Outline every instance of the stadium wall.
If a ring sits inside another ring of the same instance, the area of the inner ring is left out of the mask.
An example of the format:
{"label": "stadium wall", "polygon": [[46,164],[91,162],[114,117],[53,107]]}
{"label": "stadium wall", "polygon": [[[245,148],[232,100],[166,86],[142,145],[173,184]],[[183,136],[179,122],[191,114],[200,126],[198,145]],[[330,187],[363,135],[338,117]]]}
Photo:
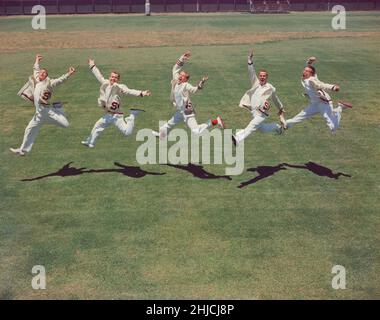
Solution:
{"label": "stadium wall", "polygon": [[[48,14],[81,14],[104,13],[145,13],[145,0],[0,0],[0,15],[27,15],[31,14],[31,8],[35,5],[44,5]],[[269,13],[292,11],[323,11],[331,9],[335,4],[344,5],[347,11],[370,10],[380,10],[380,0],[364,1],[354,0],[332,1],[307,1],[303,0],[285,1],[261,1],[253,0],[251,3],[256,12]],[[250,0],[150,0],[151,13],[180,12],[205,12],[250,11]]]}

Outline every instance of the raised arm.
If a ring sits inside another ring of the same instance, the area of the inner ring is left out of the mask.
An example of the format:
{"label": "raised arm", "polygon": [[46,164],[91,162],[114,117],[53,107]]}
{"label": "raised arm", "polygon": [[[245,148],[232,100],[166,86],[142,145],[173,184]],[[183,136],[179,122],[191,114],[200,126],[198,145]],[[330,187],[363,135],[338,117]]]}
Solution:
{"label": "raised arm", "polygon": [[71,75],[75,73],[75,68],[71,66],[70,68],[69,66],[68,72],[60,77],[56,79],[52,79],[50,83],[52,87],[55,87],[61,84],[68,79]]}
{"label": "raised arm", "polygon": [[172,71],[173,80],[177,80],[180,72],[184,64],[189,60],[191,53],[187,51],[183,54],[181,56],[177,61],[175,65],[173,66]]}
{"label": "raised arm", "polygon": [[98,68],[97,68],[93,59],[88,59],[88,63],[90,68],[92,72],[100,83],[103,84],[106,80],[101,73]]}
{"label": "raised arm", "polygon": [[[312,65],[316,62],[317,58],[314,56],[309,57],[306,61],[305,66],[306,67],[311,66],[315,67]],[[318,79],[317,72],[316,74],[315,72],[314,77]]]}
{"label": "raised arm", "polygon": [[256,72],[254,67],[253,58],[254,58],[253,49],[252,49],[249,54],[248,57],[248,68],[249,78],[250,80],[252,85],[253,85],[258,81],[257,78]]}
{"label": "raised arm", "polygon": [[43,59],[42,55],[38,54],[36,56],[35,62],[33,68],[33,75],[35,79],[38,79],[38,77],[40,70],[39,61]]}
{"label": "raised arm", "polygon": [[317,90],[335,91],[339,91],[340,89],[339,85],[333,84],[328,84],[321,81],[318,78],[314,77],[314,79],[311,79],[310,82],[313,87]]}
{"label": "raised arm", "polygon": [[312,65],[316,62],[317,58],[313,56],[312,56],[308,58],[306,62],[306,66]]}
{"label": "raised arm", "polygon": [[[316,73],[314,75],[314,79],[310,80],[310,82],[315,89],[320,90],[335,91],[339,91],[340,89],[339,85],[333,84],[328,84],[323,82],[319,80]],[[312,56],[313,57],[309,57],[306,62],[306,66],[311,66],[315,63],[316,59],[316,57]]]}
{"label": "raised arm", "polygon": [[202,90],[206,81],[208,80],[208,76],[206,75],[207,76],[203,76],[202,80],[199,82],[197,86],[194,86],[188,83],[187,82],[186,89],[189,93],[194,93],[198,91],[198,90]]}
{"label": "raised arm", "polygon": [[121,89],[123,94],[135,96],[141,96],[139,97],[150,96],[151,94],[152,93],[148,90],[140,90],[132,89],[128,88],[125,84],[119,84],[119,85]]}

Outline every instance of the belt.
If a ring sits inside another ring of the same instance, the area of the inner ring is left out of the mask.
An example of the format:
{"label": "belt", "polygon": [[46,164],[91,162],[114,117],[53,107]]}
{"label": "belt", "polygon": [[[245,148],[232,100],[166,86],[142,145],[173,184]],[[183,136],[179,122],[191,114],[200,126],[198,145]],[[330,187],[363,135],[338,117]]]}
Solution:
{"label": "belt", "polygon": [[56,102],[52,104],[51,105],[47,104],[40,103],[41,106],[45,108],[59,108],[63,107],[61,103],[60,102]]}
{"label": "belt", "polygon": [[260,109],[256,109],[259,111],[264,114],[264,115],[269,116],[269,114],[263,110],[259,108]]}
{"label": "belt", "polygon": [[331,99],[327,99],[322,97],[319,98],[324,102],[328,103],[332,101]]}
{"label": "belt", "polygon": [[107,113],[112,114],[116,114],[123,115],[123,113],[117,112],[112,112],[107,110]]}

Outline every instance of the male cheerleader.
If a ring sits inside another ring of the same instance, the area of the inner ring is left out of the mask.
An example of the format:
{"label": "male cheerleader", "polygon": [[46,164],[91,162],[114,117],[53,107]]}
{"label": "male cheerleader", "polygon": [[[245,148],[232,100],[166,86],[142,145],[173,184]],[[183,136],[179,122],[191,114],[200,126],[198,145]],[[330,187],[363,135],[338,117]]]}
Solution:
{"label": "male cheerleader", "polygon": [[106,113],[95,124],[88,138],[80,143],[86,146],[92,148],[95,146],[95,142],[100,133],[111,124],[113,124],[126,136],[131,135],[134,127],[134,120],[136,115],[145,111],[138,109],[131,109],[129,116],[125,118],[121,108],[121,96],[124,94],[143,97],[152,95],[149,90],[142,91],[128,88],[125,84],[120,84],[120,74],[115,71],[111,72],[108,81],[104,78],[95,64],[94,60],[88,59],[89,66],[94,75],[101,84],[100,89],[100,95],[98,99],[98,105],[103,108]]}
{"label": "male cheerleader", "polygon": [[275,123],[264,123],[267,118],[268,118],[270,105],[268,99],[271,99],[277,108],[281,123],[285,123],[284,114],[284,108],[276,93],[276,90],[274,86],[267,82],[268,78],[268,72],[263,69],[259,71],[259,75],[257,78],[253,62],[253,49],[248,56],[248,69],[249,75],[252,85],[251,89],[246,92],[242,98],[239,105],[240,107],[248,109],[252,114],[253,118],[246,128],[237,132],[237,133],[231,137],[235,146],[248,137],[249,135],[257,130],[264,132],[278,131],[281,128]]}
{"label": "male cheerleader", "polygon": [[10,151],[15,154],[22,156],[31,151],[33,145],[42,124],[53,124],[65,128],[69,127],[69,123],[65,115],[61,103],[49,103],[54,88],[61,84],[71,76],[75,71],[74,67],[70,67],[67,73],[56,79],[52,79],[48,77],[48,70],[44,68],[40,68],[39,63],[42,59],[42,55],[37,54],[33,70],[33,75],[29,77],[29,80],[18,93],[18,95],[25,99],[30,101],[34,104],[36,111],[32,119],[26,127],[22,144],[19,148],[10,148]]}
{"label": "male cheerleader", "polygon": [[172,118],[159,128],[159,132],[152,131],[154,135],[164,139],[169,131],[177,124],[183,120],[193,133],[200,136],[205,130],[213,126],[218,125],[222,128],[225,128],[223,121],[219,115],[215,120],[210,120],[206,123],[198,124],[195,116],[196,114],[195,109],[190,99],[190,95],[204,88],[204,83],[208,80],[208,76],[204,76],[197,86],[192,86],[188,81],[190,77],[189,73],[181,70],[183,66],[190,58],[190,52],[185,52],[177,61],[172,70],[172,79],[171,83],[172,87],[171,92],[170,99],[173,105],[176,109],[176,111]]}
{"label": "male cheerleader", "polygon": [[339,85],[335,84],[330,84],[324,83],[318,79],[315,68],[312,64],[316,61],[316,57],[311,57],[307,60],[307,64],[303,71],[301,82],[305,90],[305,94],[310,100],[310,104],[303,110],[293,118],[286,120],[286,127],[289,128],[302,121],[309,118],[318,113],[322,115],[332,133],[334,133],[339,127],[343,109],[352,108],[351,104],[340,101],[338,102],[338,106],[334,109],[331,98],[326,91],[339,91],[340,89]]}

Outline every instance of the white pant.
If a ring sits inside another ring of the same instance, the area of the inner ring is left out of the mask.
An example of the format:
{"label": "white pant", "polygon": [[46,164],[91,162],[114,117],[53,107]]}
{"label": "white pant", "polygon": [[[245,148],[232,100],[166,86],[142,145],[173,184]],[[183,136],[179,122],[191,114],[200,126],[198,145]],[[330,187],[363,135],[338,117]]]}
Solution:
{"label": "white pant", "polygon": [[207,129],[211,127],[211,121],[208,121],[208,123],[198,124],[194,114],[190,116],[185,116],[185,122],[188,127],[191,131],[193,133],[196,135],[200,135]]}
{"label": "white pant", "polygon": [[326,121],[327,125],[333,133],[339,128],[339,126],[341,119],[341,115],[342,111],[341,107],[333,108],[332,102],[328,103],[320,102],[312,103],[298,114],[294,117],[286,121],[288,129],[296,124],[304,120],[309,118],[318,113],[322,115]]}
{"label": "white pant", "polygon": [[194,114],[190,115],[183,115],[183,112],[179,110],[178,109],[171,119],[162,126],[159,128],[160,137],[165,137],[166,135],[174,126],[182,121],[184,121],[190,130],[196,135],[200,135],[207,129],[211,127],[211,121],[207,122],[209,123],[198,124]]}
{"label": "white pant", "polygon": [[69,127],[69,123],[64,113],[63,108],[43,108],[36,112],[31,120],[27,126],[25,130],[23,141],[20,147],[21,150],[28,152],[30,152],[37,136],[39,131],[39,127],[43,124],[53,124],[65,128]]}
{"label": "white pant", "polygon": [[95,145],[95,141],[98,137],[110,124],[114,124],[126,137],[132,134],[134,126],[134,120],[135,116],[132,114],[128,116],[125,120],[123,114],[113,114],[107,113],[96,122],[91,132],[90,136],[86,139],[87,143]]}
{"label": "white pant", "polygon": [[237,143],[238,143],[245,139],[252,133],[257,130],[259,130],[266,133],[266,132],[270,132],[274,131],[279,127],[278,124],[274,123],[262,123],[266,120],[267,116],[261,113],[260,111],[255,110],[252,112],[253,118],[250,122],[245,129],[237,131],[236,135],[236,139]]}

